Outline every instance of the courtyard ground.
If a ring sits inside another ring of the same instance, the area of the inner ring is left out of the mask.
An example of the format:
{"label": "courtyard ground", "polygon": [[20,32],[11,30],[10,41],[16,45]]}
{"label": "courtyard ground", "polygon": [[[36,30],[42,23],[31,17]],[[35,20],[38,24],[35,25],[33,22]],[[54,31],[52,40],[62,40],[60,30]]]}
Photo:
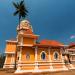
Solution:
{"label": "courtyard ground", "polygon": [[[56,72],[44,73],[38,74],[40,73],[36,74],[30,74],[32,73],[28,74],[21,74],[24,75],[75,75],[75,70],[71,70],[67,71],[61,72]],[[0,75],[14,75],[14,73],[2,70],[0,70]]]}

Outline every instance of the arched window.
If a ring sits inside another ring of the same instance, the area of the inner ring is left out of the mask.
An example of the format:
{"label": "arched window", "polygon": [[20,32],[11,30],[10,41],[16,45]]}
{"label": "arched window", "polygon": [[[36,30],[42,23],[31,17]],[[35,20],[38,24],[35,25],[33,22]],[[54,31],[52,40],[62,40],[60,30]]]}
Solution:
{"label": "arched window", "polygon": [[41,59],[44,60],[46,59],[46,55],[45,52],[42,52],[41,55]]}
{"label": "arched window", "polygon": [[59,56],[59,53],[55,51],[54,54],[54,60],[58,60]]}
{"label": "arched window", "polygon": [[30,59],[30,55],[28,51],[26,54],[26,59],[29,60]]}

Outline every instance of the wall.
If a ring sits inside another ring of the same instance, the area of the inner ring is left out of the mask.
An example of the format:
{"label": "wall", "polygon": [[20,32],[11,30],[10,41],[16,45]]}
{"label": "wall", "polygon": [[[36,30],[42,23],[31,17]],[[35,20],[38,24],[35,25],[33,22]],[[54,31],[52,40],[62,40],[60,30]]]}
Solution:
{"label": "wall", "polygon": [[33,38],[28,38],[24,37],[23,42],[25,44],[34,44],[34,42],[35,42]]}
{"label": "wall", "polygon": [[6,44],[6,50],[5,48],[6,52],[15,52],[16,48],[16,43],[8,42]]}

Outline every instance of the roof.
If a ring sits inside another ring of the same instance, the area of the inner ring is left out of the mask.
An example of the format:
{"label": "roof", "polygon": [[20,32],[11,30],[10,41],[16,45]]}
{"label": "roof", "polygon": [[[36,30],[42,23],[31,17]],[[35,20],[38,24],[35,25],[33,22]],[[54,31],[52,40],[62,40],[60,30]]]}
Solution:
{"label": "roof", "polygon": [[75,42],[72,42],[68,45],[71,46],[75,46]]}
{"label": "roof", "polygon": [[71,42],[69,45],[67,50],[70,51],[75,51],[75,42]]}
{"label": "roof", "polygon": [[54,46],[59,46],[63,45],[63,44],[55,40],[43,40],[39,43],[44,44]]}
{"label": "roof", "polygon": [[44,39],[46,40],[41,40],[39,44],[35,44],[39,46],[44,46],[48,47],[49,46],[56,47],[64,45],[64,44],[59,42],[55,40],[48,40]]}
{"label": "roof", "polygon": [[11,40],[6,40],[6,42],[10,42],[17,43],[17,40],[15,39],[9,39]]}
{"label": "roof", "polygon": [[72,48],[66,50],[71,51],[75,51],[75,47],[74,49]]}

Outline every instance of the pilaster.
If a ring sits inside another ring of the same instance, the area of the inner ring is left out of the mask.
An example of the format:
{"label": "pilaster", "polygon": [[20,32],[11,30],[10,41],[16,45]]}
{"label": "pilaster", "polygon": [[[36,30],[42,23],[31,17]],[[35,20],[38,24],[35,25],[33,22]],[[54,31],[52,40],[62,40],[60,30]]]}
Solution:
{"label": "pilaster", "polygon": [[22,55],[22,47],[20,47],[19,57],[18,66],[17,70],[21,70],[20,63],[21,65]]}
{"label": "pilaster", "polygon": [[39,69],[38,68],[37,56],[37,52],[38,48],[36,45],[35,50],[35,70]]}
{"label": "pilaster", "polygon": [[51,56],[50,50],[51,52],[50,48],[50,46],[48,49],[49,57],[50,69],[50,70],[54,70],[53,69],[52,63]]}

